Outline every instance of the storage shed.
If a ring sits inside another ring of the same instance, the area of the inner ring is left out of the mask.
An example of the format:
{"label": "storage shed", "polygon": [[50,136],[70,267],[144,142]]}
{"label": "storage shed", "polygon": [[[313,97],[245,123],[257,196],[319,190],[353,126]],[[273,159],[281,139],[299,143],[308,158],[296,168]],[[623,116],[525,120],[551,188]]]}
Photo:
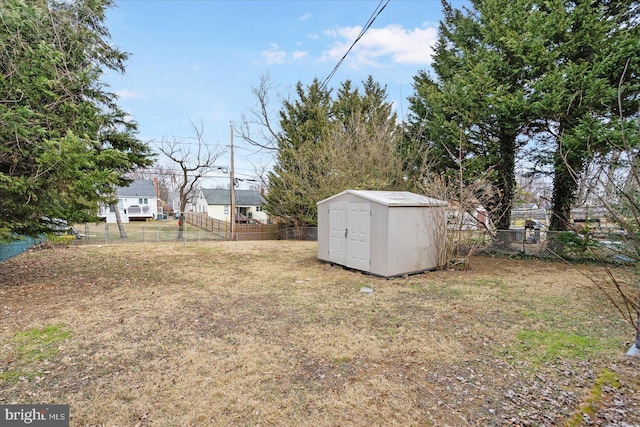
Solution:
{"label": "storage shed", "polygon": [[317,203],[318,209],[318,256],[320,260],[341,265],[384,277],[391,277],[421,272],[435,269],[438,265],[438,256],[444,245],[446,229],[445,202],[409,192],[384,191],[347,190]]}

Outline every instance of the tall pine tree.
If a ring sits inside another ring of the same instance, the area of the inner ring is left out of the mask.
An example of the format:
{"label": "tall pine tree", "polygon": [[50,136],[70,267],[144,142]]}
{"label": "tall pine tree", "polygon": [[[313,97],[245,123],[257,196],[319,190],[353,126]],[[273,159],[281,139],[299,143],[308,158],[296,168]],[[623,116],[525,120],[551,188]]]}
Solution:
{"label": "tall pine tree", "polygon": [[[494,212],[493,221],[499,229],[508,229],[515,186],[514,166],[519,151],[525,143],[534,155],[524,160],[531,166],[550,170],[553,176],[553,192],[551,229],[566,230],[578,187],[577,180],[592,155],[612,151],[615,138],[603,131],[620,113],[617,104],[618,84],[625,65],[629,71],[623,84],[622,115],[637,114],[639,43],[635,15],[629,10],[637,10],[636,2],[585,1],[473,0],[469,9],[457,10],[444,2],[445,18],[441,24],[433,64],[435,78],[423,72],[415,76],[415,94],[410,98],[411,107],[405,151],[423,150],[437,159],[431,164],[437,173],[452,174],[462,167],[464,179],[470,181],[481,170],[493,170],[498,197],[483,202]],[[415,166],[408,163],[408,172],[414,172]]]}
{"label": "tall pine tree", "polygon": [[112,3],[108,0],[46,1],[4,0],[0,5],[0,198],[0,239],[10,239],[20,234],[34,235],[47,230],[46,218],[61,218],[73,223],[94,218],[98,202],[107,201],[115,186],[125,184],[124,173],[151,163],[151,152],[148,146],[135,138],[136,126],[117,105],[117,99],[100,80],[105,69],[123,72],[127,55],[109,44],[109,33],[103,24],[106,10]]}
{"label": "tall pine tree", "polygon": [[349,80],[342,83],[334,99],[330,90],[323,88],[316,79],[306,89],[300,82],[297,86],[297,98],[285,102],[280,113],[281,132],[278,136],[278,151],[273,171],[269,173],[268,193],[266,209],[273,215],[284,219],[296,226],[315,225],[317,220],[317,202],[336,193],[349,189],[398,189],[405,185],[397,151],[398,128],[391,104],[386,101],[386,89],[369,77],[363,84],[363,90],[354,87]]}
{"label": "tall pine tree", "polygon": [[[410,114],[407,127],[408,132],[404,147],[410,152],[422,152],[434,159],[427,163],[435,173],[457,180],[461,168],[463,182],[471,182],[489,169],[497,190],[489,199],[481,200],[491,213],[493,221],[500,230],[509,227],[511,205],[515,189],[515,161],[517,151],[522,144],[521,133],[532,117],[527,102],[528,84],[536,71],[525,65],[526,58],[539,43],[531,34],[529,26],[536,26],[530,19],[531,10],[523,1],[489,0],[485,1],[472,1],[473,8],[458,10],[443,1],[444,19],[440,25],[433,66],[435,77],[421,71],[414,79],[415,94],[410,97]],[[407,165],[409,172],[416,173],[414,163]]]}

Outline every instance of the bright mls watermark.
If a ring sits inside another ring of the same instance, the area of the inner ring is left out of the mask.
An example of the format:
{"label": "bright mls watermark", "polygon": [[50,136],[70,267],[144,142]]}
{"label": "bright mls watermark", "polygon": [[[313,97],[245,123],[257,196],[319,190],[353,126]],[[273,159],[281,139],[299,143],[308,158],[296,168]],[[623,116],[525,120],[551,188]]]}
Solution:
{"label": "bright mls watermark", "polygon": [[34,426],[37,427],[69,427],[69,405],[0,405],[0,427]]}

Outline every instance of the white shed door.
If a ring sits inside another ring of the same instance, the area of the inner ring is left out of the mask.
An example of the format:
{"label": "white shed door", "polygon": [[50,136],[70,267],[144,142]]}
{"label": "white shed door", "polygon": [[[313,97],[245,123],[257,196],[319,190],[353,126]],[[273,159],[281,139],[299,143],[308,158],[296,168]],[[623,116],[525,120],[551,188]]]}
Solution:
{"label": "white shed door", "polygon": [[347,203],[330,203],[329,219],[330,229],[329,254],[329,261],[342,265],[346,265],[347,241],[346,237],[347,221]]}
{"label": "white shed door", "polygon": [[329,210],[330,233],[329,252],[329,261],[363,271],[370,271],[370,251],[371,207],[370,203],[331,203]]}
{"label": "white shed door", "polygon": [[353,268],[364,271],[370,271],[370,243],[371,221],[371,205],[368,203],[348,203],[348,214],[347,227],[348,231],[347,252],[347,267]]}

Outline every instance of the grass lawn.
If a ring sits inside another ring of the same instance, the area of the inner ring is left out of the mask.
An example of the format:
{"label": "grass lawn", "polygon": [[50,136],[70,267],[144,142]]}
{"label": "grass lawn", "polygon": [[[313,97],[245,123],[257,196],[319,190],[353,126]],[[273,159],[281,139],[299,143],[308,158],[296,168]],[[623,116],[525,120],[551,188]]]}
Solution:
{"label": "grass lawn", "polygon": [[[70,246],[32,251],[0,264],[0,404],[25,403],[70,404],[71,426],[390,426],[474,426],[626,425],[640,425],[640,360],[625,356],[635,333],[588,278],[607,278],[600,267],[512,259],[472,258],[469,271],[444,271],[388,280],[321,263],[316,258],[317,243],[284,241],[238,242],[212,241]],[[628,289],[636,282],[632,274],[619,269],[616,273]],[[372,293],[360,292],[364,286],[373,289]]]}

